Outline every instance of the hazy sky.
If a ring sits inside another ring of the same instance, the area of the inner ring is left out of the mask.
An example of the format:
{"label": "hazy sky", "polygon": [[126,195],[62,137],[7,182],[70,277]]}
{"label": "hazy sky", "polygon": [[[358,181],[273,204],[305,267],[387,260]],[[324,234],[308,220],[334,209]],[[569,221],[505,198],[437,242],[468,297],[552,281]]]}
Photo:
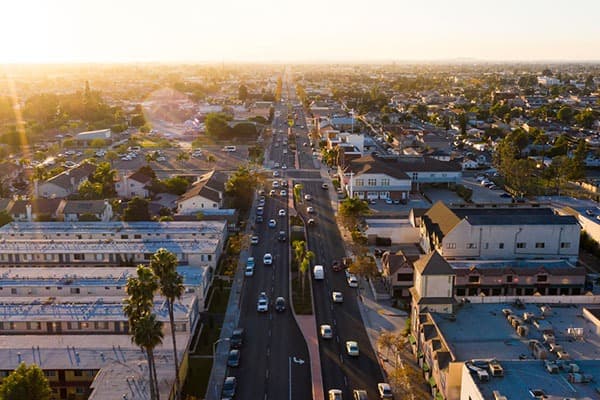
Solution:
{"label": "hazy sky", "polygon": [[197,61],[297,61],[307,62],[330,61],[437,60],[472,58],[487,60],[600,60],[600,0],[573,0],[563,3],[540,0],[369,0],[124,0],[0,0],[2,20],[0,27],[0,63],[30,62]]}

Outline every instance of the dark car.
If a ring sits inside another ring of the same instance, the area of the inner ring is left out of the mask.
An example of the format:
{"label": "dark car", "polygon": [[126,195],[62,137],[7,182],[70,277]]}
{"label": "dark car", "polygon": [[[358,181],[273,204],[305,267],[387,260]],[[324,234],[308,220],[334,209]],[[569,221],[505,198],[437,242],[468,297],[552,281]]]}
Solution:
{"label": "dark car", "polygon": [[512,196],[510,194],[506,193],[503,193],[499,196],[502,198],[511,198]]}
{"label": "dark car", "polygon": [[337,272],[342,270],[343,269],[342,266],[339,261],[333,261],[332,266],[333,271]]}
{"label": "dark car", "polygon": [[276,311],[281,312],[285,311],[286,307],[286,302],[284,298],[282,297],[277,297],[276,301],[275,302],[275,307]]}
{"label": "dark car", "polygon": [[257,216],[256,217],[255,222],[258,223],[262,223],[263,221],[263,216],[259,215]]}
{"label": "dark car", "polygon": [[229,351],[229,353],[227,361],[227,365],[230,367],[238,367],[240,362],[240,350],[236,349],[233,349]]}
{"label": "dark car", "polygon": [[287,239],[286,232],[284,231],[279,231],[278,236],[278,240],[281,242],[285,242]]}
{"label": "dark car", "polygon": [[237,328],[235,329],[234,329],[232,334],[230,338],[230,347],[236,349],[241,348],[243,344],[244,333],[244,329],[242,328]]}
{"label": "dark car", "polygon": [[233,398],[235,394],[236,390],[237,382],[235,377],[234,377],[228,376],[230,377],[226,377],[223,386],[222,393],[222,397],[227,398]]}

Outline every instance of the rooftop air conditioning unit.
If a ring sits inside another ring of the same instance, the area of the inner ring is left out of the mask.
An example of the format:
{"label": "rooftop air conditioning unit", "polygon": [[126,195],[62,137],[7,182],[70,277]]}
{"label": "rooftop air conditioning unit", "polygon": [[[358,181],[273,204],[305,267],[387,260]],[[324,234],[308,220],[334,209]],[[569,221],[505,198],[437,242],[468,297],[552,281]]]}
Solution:
{"label": "rooftop air conditioning unit", "polygon": [[507,400],[509,399],[505,396],[501,395],[499,391],[493,391],[494,400]]}
{"label": "rooftop air conditioning unit", "polygon": [[490,381],[489,380],[489,375],[486,371],[479,369],[477,372],[477,374],[479,381],[484,382]]}

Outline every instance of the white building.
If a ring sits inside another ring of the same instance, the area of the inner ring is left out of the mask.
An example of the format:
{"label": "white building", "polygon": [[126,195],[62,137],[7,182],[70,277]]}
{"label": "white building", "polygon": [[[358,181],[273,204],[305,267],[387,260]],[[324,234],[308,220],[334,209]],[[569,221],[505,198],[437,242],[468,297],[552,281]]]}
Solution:
{"label": "white building", "polygon": [[88,163],[83,163],[53,177],[42,183],[34,182],[34,190],[37,196],[37,197],[50,198],[63,198],[77,192],[79,187],[95,170],[95,166]]}
{"label": "white building", "polygon": [[223,205],[223,193],[225,189],[226,175],[213,171],[199,177],[198,179],[187,192],[182,195],[176,200],[177,208],[177,214],[184,215],[191,215],[208,210],[220,209]]}
{"label": "white building", "polygon": [[138,197],[145,198],[149,197],[149,192],[148,188],[152,181],[152,178],[138,171],[131,174],[121,176],[115,184],[115,189],[119,197],[129,199],[129,198]]}

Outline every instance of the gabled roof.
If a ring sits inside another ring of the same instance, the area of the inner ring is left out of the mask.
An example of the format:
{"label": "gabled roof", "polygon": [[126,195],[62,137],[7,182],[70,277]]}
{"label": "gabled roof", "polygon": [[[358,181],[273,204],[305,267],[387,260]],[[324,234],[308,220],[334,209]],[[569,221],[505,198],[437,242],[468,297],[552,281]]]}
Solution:
{"label": "gabled roof", "polygon": [[66,200],[59,208],[59,213],[66,214],[101,214],[104,210],[106,208],[106,204],[104,200]]}
{"label": "gabled roof", "polygon": [[429,157],[382,157],[371,154],[352,160],[349,164],[348,169],[356,174],[367,173],[383,173],[401,179],[408,179],[408,173],[417,172],[455,172],[463,170],[461,166],[458,162],[452,161],[442,161]]}
{"label": "gabled roof", "polygon": [[411,265],[407,258],[401,250],[396,253],[386,252],[382,254],[382,262],[384,269],[386,266],[390,275],[396,273],[401,267],[411,267]]}
{"label": "gabled roof", "polygon": [[152,179],[152,178],[140,171],[136,171],[127,177],[130,180],[134,180],[142,184],[146,185],[151,183]]}
{"label": "gabled roof", "polygon": [[423,256],[417,260],[414,264],[414,268],[422,275],[454,275],[454,271],[448,263],[436,250],[432,252]]}
{"label": "gabled roof", "polygon": [[435,234],[439,237],[442,238],[448,233],[460,222],[460,218],[441,201],[438,201],[423,215],[422,220],[426,227],[428,232]]}
{"label": "gabled roof", "polygon": [[94,172],[96,168],[94,165],[86,162],[79,165],[63,172],[47,180],[46,183],[51,183],[62,188],[67,189],[73,188],[72,187],[71,179],[74,179],[76,186],[82,179],[86,178]]}
{"label": "gabled roof", "polygon": [[221,201],[221,195],[224,190],[226,179],[225,175],[213,170],[199,177],[197,181],[193,184],[191,188],[178,199],[178,201],[184,201],[196,196],[200,196],[216,202]]}
{"label": "gabled roof", "polygon": [[37,198],[39,199],[27,200],[17,200],[12,203],[12,206],[9,206],[8,213],[14,215],[22,214],[26,214],[26,205],[31,203],[32,209],[32,214],[47,214],[51,215],[55,214],[62,200],[60,199],[51,199]]}

